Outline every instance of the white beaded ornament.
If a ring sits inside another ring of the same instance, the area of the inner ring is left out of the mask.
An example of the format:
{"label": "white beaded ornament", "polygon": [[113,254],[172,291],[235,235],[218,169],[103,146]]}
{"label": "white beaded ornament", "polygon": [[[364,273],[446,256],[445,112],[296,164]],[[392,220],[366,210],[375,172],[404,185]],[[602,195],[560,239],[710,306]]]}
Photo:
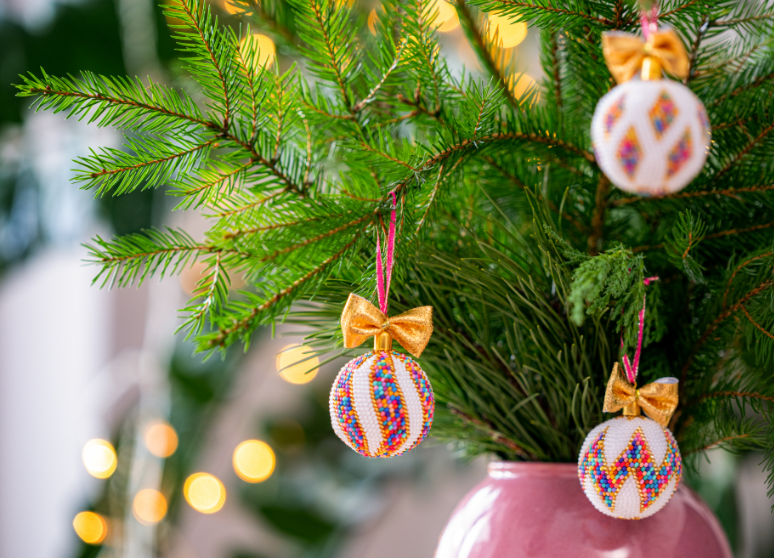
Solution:
{"label": "white beaded ornament", "polygon": [[704,106],[694,93],[680,83],[666,79],[646,80],[635,78],[615,87],[599,101],[593,117],[591,132],[595,154],[600,167],[613,184],[625,191],[647,196],[665,195],[681,190],[695,178],[704,166],[711,143],[711,129]]}
{"label": "white beaded ornament", "polygon": [[609,516],[621,519],[641,519],[653,515],[667,504],[679,484],[682,472],[681,459],[677,443],[669,430],[653,420],[640,416],[620,416],[600,424],[589,433],[580,452],[578,464],[578,474],[585,494],[598,510]]}
{"label": "white beaded ornament", "polygon": [[341,440],[364,457],[390,457],[400,455],[412,449],[426,437],[432,424],[434,408],[434,397],[428,378],[416,362],[408,356],[390,350],[370,352],[354,359],[342,368],[335,381],[330,396],[330,411],[333,428]]}

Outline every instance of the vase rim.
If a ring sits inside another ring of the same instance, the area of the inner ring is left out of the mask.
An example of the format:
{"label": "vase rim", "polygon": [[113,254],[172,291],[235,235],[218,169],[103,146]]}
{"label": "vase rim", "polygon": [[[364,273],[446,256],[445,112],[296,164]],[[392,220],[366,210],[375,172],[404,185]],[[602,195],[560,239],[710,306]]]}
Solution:
{"label": "vase rim", "polygon": [[577,477],[578,473],[578,465],[573,463],[535,462],[495,461],[488,464],[488,472],[490,477],[500,479],[507,478],[548,476],[553,477]]}

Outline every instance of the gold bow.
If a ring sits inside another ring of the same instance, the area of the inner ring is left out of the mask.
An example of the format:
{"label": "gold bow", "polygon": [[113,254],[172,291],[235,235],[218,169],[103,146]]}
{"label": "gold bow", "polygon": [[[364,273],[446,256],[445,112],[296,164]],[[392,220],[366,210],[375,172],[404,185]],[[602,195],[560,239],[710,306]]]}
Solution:
{"label": "gold bow", "polygon": [[344,347],[351,348],[359,346],[369,337],[376,336],[378,341],[380,333],[387,333],[389,337],[396,340],[413,356],[419,357],[425,348],[433,332],[432,313],[432,306],[426,306],[415,308],[397,316],[389,318],[366,299],[352,293],[349,297],[342,313],[341,322],[344,338]]}
{"label": "gold bow", "polygon": [[688,55],[683,44],[675,32],[670,29],[664,31],[653,33],[647,42],[633,34],[618,32],[610,32],[604,33],[602,38],[603,52],[608,68],[616,81],[620,83],[630,80],[647,61],[650,79],[660,77],[661,67],[677,77],[684,78],[688,76],[690,64]]}
{"label": "gold bow", "polygon": [[640,408],[653,420],[666,427],[678,404],[678,381],[673,378],[662,378],[639,389],[629,381],[620,368],[618,363],[616,363],[611,374],[607,387],[604,401],[603,412],[612,413],[624,408],[624,415],[639,415]]}

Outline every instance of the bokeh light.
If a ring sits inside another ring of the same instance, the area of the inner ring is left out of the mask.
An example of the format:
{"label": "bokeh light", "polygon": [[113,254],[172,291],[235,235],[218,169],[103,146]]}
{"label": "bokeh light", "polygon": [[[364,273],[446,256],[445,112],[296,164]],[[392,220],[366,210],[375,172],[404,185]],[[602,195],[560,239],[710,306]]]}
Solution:
{"label": "bokeh light", "polygon": [[[253,51],[256,53],[253,62],[254,68],[258,69],[270,65],[274,62],[276,53],[276,48],[272,39],[268,36],[256,33],[252,35]],[[248,37],[242,39],[241,45],[243,48],[248,38]]]}
{"label": "bokeh light", "polygon": [[97,545],[101,544],[106,538],[108,530],[106,521],[100,514],[88,511],[77,513],[73,523],[74,529],[79,538],[88,544]]}
{"label": "bokeh light", "polygon": [[99,479],[107,479],[112,475],[116,468],[117,464],[117,458],[115,450],[110,442],[100,439],[92,439],[86,443],[83,449],[82,456],[83,462],[89,474]]}
{"label": "bokeh light", "polygon": [[246,482],[255,483],[262,482],[270,477],[275,467],[275,454],[269,445],[264,442],[257,440],[248,440],[239,444],[235,450],[233,456],[233,466],[235,471],[240,478]]}
{"label": "bokeh light", "polygon": [[150,489],[143,489],[137,493],[134,499],[132,508],[135,518],[141,523],[145,525],[153,525],[159,522],[165,517],[167,510],[167,502],[164,496],[156,490]]}
{"label": "bokeh light", "polygon": [[226,491],[224,486],[220,480],[211,474],[201,472],[190,475],[185,482],[183,492],[186,500],[192,508],[201,513],[210,514],[217,512],[223,507],[226,499]]}
{"label": "bokeh light", "polygon": [[290,383],[297,384],[304,384],[309,382],[315,378],[318,372],[319,360],[318,356],[313,356],[314,350],[307,346],[294,344],[286,347],[277,355],[277,369],[283,379]]}
{"label": "bokeh light", "polygon": [[504,48],[509,48],[517,46],[526,38],[528,30],[526,22],[516,20],[512,17],[509,17],[495,13],[489,13],[487,17],[489,22],[489,36],[490,40],[494,40],[495,34],[497,34]]}
{"label": "bokeh light", "polygon": [[176,431],[171,425],[164,421],[158,420],[150,423],[146,426],[144,438],[148,450],[154,455],[161,458],[166,458],[172,455],[176,451],[178,444],[178,437]]}
{"label": "bokeh light", "polygon": [[430,9],[430,13],[437,12],[437,17],[433,23],[437,31],[444,33],[452,31],[457,28],[460,24],[456,8],[450,3],[444,0],[436,0]]}
{"label": "bokeh light", "polygon": [[[514,96],[515,97],[520,100],[535,89],[536,82],[531,76],[525,73],[516,73],[511,76],[508,82],[508,86]],[[539,92],[537,90],[530,102],[531,107],[539,100]]]}
{"label": "bokeh light", "polygon": [[228,13],[233,15],[242,12],[246,6],[238,4],[232,0],[218,0],[219,6]]}
{"label": "bokeh light", "polygon": [[376,35],[376,23],[378,20],[378,15],[375,7],[370,13],[367,20],[367,24],[370,31],[373,35]]}

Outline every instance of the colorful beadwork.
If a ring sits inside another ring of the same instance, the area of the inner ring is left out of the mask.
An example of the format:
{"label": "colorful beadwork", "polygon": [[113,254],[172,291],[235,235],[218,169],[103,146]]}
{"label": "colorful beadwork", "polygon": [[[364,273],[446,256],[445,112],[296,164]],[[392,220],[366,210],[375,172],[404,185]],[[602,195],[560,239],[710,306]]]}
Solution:
{"label": "colorful beadwork", "polygon": [[335,381],[330,395],[330,410],[333,427],[339,437],[353,449],[362,455],[370,457],[389,457],[401,454],[412,449],[426,437],[432,424],[434,408],[434,399],[429,380],[416,362],[409,357],[393,351],[379,351],[368,353],[351,361],[343,367]]}
{"label": "colorful beadwork", "polygon": [[633,178],[641,158],[641,150],[635,129],[634,127],[630,127],[620,144],[617,155],[621,164],[629,178]]}
{"label": "colorful beadwork", "polygon": [[[666,195],[679,191],[690,183],[703,167],[711,146],[711,132],[707,114],[701,102],[692,91],[677,81],[663,80],[632,80],[616,86],[601,99],[592,119],[591,134],[594,156],[601,169],[614,185],[627,192],[642,195]],[[675,152],[672,170],[669,174],[670,152],[678,143],[687,127],[690,131],[690,148]]]}
{"label": "colorful beadwork", "polygon": [[670,178],[680,171],[683,166],[692,156],[692,140],[690,128],[687,128],[677,143],[670,152],[668,156],[667,176]]}
{"label": "colorful beadwork", "polygon": [[656,102],[649,112],[649,116],[653,125],[657,138],[661,138],[678,115],[678,110],[672,99],[666,91],[662,91],[659,96]]}
{"label": "colorful beadwork", "polygon": [[333,388],[331,410],[335,413],[335,417],[353,447],[359,454],[368,455],[368,444],[354,408],[354,398],[352,392],[352,377],[355,372],[373,353],[368,353],[354,359],[347,364],[338,375]]}
{"label": "colorful beadwork", "polygon": [[422,432],[418,440],[416,440],[409,450],[421,442],[428,434],[433,420],[434,408],[434,395],[429,381],[424,373],[416,362],[406,355],[398,355],[398,357],[404,364],[411,375],[413,381],[420,398],[423,412],[423,421]]}
{"label": "colorful beadwork", "polygon": [[377,451],[377,456],[392,455],[396,453],[407,437],[407,424],[404,399],[395,377],[394,367],[390,353],[382,351],[378,353],[370,374],[370,379],[372,387],[373,401],[382,435],[382,443]]}
{"label": "colorful beadwork", "polygon": [[615,124],[620,118],[624,110],[624,104],[626,96],[622,95],[617,101],[613,103],[606,113],[604,121],[605,136],[608,138]]}
{"label": "colorful beadwork", "polygon": [[675,475],[679,478],[681,474],[681,462],[676,443],[670,434],[668,438],[668,451],[661,465],[656,464],[641,429],[637,428],[627,448],[621,453],[612,466],[605,465],[604,441],[607,429],[603,430],[594,441],[579,466],[579,475],[581,482],[585,482],[586,476],[590,475],[595,489],[610,510],[614,511],[617,494],[624,482],[630,475],[636,478],[640,495],[640,512],[647,510],[659,497],[669,482]]}

